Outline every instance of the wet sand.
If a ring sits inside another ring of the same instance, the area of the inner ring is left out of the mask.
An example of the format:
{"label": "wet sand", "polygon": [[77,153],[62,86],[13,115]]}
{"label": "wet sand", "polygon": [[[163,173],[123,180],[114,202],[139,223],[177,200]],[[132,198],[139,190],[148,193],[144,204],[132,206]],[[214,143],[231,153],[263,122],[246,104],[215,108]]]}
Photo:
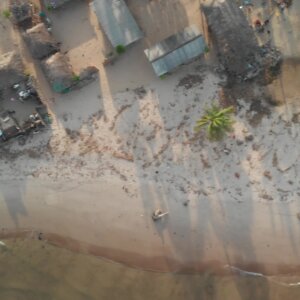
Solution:
{"label": "wet sand", "polygon": [[43,299],[70,300],[128,299],[133,300],[137,299],[180,300],[184,299],[189,300],[197,299],[214,300],[245,300],[249,299],[262,300],[292,300],[299,299],[300,295],[299,276],[287,276],[265,277],[258,274],[245,273],[240,270],[227,268],[221,276],[208,269],[205,273],[192,275],[149,272],[130,268],[90,256],[76,253],[50,245],[44,241],[32,240],[20,238],[5,240],[6,247],[0,247],[0,300],[38,300]]}

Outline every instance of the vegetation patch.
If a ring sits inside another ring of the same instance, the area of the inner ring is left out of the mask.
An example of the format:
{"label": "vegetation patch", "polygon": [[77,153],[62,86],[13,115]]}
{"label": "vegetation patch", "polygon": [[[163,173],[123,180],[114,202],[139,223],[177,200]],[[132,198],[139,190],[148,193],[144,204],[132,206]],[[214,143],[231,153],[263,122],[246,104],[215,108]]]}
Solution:
{"label": "vegetation patch", "polygon": [[116,52],[119,54],[123,54],[126,50],[125,46],[123,45],[117,45],[116,48]]}
{"label": "vegetation patch", "polygon": [[75,83],[76,82],[80,81],[80,76],[76,74],[73,74],[72,79]]}
{"label": "vegetation patch", "polygon": [[10,18],[11,14],[11,12],[7,9],[3,10],[2,13],[3,17],[8,18],[6,19]]}
{"label": "vegetation patch", "polygon": [[197,121],[194,129],[196,133],[197,133],[203,129],[206,129],[207,135],[210,140],[221,140],[226,134],[232,130],[232,125],[234,121],[231,116],[234,111],[234,107],[230,106],[226,108],[222,108],[214,104],[211,107],[205,110],[205,114]]}

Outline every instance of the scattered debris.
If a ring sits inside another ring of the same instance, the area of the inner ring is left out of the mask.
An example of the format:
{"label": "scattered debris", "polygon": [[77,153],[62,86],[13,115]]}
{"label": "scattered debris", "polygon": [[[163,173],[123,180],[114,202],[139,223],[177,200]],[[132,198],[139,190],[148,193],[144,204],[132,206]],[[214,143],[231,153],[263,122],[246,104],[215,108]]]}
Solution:
{"label": "scattered debris", "polygon": [[272,176],[270,172],[268,171],[264,171],[263,175],[270,180],[272,179]]}
{"label": "scattered debris", "polygon": [[248,134],[245,138],[246,141],[249,142],[254,140],[254,137],[251,133],[249,136]]}
{"label": "scattered debris", "polygon": [[185,206],[189,206],[188,205],[190,201],[191,200],[187,200],[183,202],[184,207]]}
{"label": "scattered debris", "polygon": [[143,99],[147,93],[146,89],[142,86],[137,88],[136,88],[133,90],[135,94],[140,98],[138,99]]}
{"label": "scattered debris", "polygon": [[177,87],[184,87],[185,89],[189,89],[203,82],[203,78],[200,75],[196,74],[189,74],[184,77],[185,78],[180,79],[179,83],[178,83]]}
{"label": "scattered debris", "polygon": [[0,248],[6,248],[7,247],[5,243],[2,241],[0,241]]}
{"label": "scattered debris", "polygon": [[157,209],[153,212],[152,217],[153,221],[156,221],[160,219],[164,216],[168,214],[168,212],[163,212],[159,209]]}
{"label": "scattered debris", "polygon": [[229,155],[231,151],[230,149],[226,148],[224,148],[223,151],[225,154]]}

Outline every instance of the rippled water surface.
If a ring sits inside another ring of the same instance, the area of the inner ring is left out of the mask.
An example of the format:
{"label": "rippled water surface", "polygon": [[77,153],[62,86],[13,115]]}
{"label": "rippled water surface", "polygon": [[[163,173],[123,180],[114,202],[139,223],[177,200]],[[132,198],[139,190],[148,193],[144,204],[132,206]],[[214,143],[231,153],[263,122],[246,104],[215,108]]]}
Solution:
{"label": "rippled water surface", "polygon": [[0,245],[0,300],[27,300],[70,299],[74,300],[89,299],[120,299],[124,300],[143,299],[162,299],[233,300],[295,300],[300,299],[300,286],[296,283],[300,280],[300,276],[270,277],[254,276],[250,274],[220,276],[214,275],[209,272],[196,275],[173,274],[159,273],[137,270],[90,256],[75,253],[52,246],[43,241],[18,239],[3,241],[7,246]]}

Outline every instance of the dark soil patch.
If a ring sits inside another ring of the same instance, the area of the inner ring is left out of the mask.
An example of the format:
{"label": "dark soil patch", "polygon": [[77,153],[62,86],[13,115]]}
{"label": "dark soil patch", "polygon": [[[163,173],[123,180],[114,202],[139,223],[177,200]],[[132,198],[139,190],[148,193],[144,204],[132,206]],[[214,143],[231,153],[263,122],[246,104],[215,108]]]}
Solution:
{"label": "dark soil patch", "polygon": [[78,131],[69,129],[70,128],[66,128],[65,131],[67,135],[68,135],[71,140],[76,140],[80,135],[80,133]]}
{"label": "dark soil patch", "polygon": [[297,113],[293,114],[293,116],[291,120],[292,122],[297,124],[300,123],[300,113]]}
{"label": "dark soil patch", "polygon": [[203,82],[203,78],[200,75],[196,74],[190,74],[181,79],[180,80],[177,86],[178,87],[184,87],[185,89],[189,89],[193,87],[202,83]]}
{"label": "dark soil patch", "polygon": [[133,90],[135,94],[140,98],[138,99],[143,99],[145,96],[147,92],[145,88],[142,86],[140,87],[139,87]]}

